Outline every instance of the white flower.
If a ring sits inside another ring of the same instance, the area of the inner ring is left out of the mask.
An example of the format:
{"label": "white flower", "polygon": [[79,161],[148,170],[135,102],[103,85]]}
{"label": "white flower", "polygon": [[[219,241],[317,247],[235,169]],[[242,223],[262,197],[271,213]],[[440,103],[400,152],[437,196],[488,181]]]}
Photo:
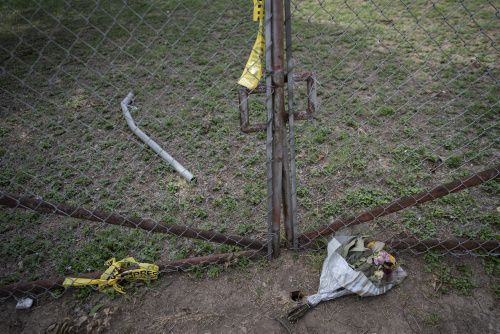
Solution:
{"label": "white flower", "polygon": [[375,278],[378,280],[382,279],[384,275],[384,272],[381,270],[377,270],[379,271],[375,271],[374,274]]}

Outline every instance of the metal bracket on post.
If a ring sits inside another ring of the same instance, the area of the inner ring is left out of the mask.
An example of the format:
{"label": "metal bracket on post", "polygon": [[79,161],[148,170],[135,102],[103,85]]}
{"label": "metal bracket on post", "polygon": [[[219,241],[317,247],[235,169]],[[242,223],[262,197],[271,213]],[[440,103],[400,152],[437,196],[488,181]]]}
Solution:
{"label": "metal bracket on post", "polygon": [[[262,123],[250,124],[248,100],[252,94],[266,94],[266,84],[260,84],[252,90],[250,90],[243,86],[239,86],[239,100],[240,122],[240,130],[245,133],[265,131],[267,126],[266,123]],[[317,100],[317,89],[315,72],[302,71],[304,72],[299,72],[293,73],[293,82],[306,82],[307,86],[308,107],[306,111],[294,112],[294,120],[305,120],[314,118],[316,112]],[[288,113],[285,113],[285,121],[288,121]],[[285,82],[287,82],[287,77],[285,77]]]}
{"label": "metal bracket on post", "polygon": [[[272,145],[272,155],[269,151],[267,156],[272,156],[273,166],[275,161],[279,161],[281,168],[279,172],[273,168],[272,172],[268,171],[268,181],[277,177],[281,178],[279,184],[268,185],[268,196],[276,195],[274,199],[270,198],[269,208],[270,212],[274,212],[274,220],[279,219],[275,210],[281,209],[281,204],[283,204],[285,235],[288,242],[294,250],[298,248],[298,238],[296,215],[296,208],[295,161],[294,152],[290,153],[290,162],[288,158],[288,153],[281,154],[281,158],[277,158],[274,145]],[[283,126],[278,126],[282,133],[282,139],[281,151],[288,152],[286,130],[284,123],[288,121],[290,124],[290,149],[295,151],[293,123],[296,120],[305,120],[314,118],[316,113],[317,101],[317,84],[315,73],[305,71],[303,72],[292,73],[291,78],[292,83],[288,84],[288,80],[289,74],[283,78],[283,82],[287,83],[289,98],[289,110],[293,111],[290,91],[292,90],[293,82],[305,82],[307,86],[308,107],[306,111],[294,112],[291,115],[282,111],[282,116],[277,116],[282,119]],[[260,84],[252,91],[241,85],[239,89],[240,130],[245,133],[268,131],[268,135],[272,134],[272,139],[267,138],[273,142],[276,130],[275,122],[270,121],[276,119],[276,115],[268,117],[267,123],[262,123],[250,124],[248,101],[251,94],[265,94],[273,96],[277,90],[275,86],[268,86],[268,84]],[[276,199],[278,185],[280,188],[281,200]],[[276,113],[273,104],[269,112]],[[273,226],[273,218],[269,217],[271,221],[269,226]],[[284,85],[281,89],[284,97]],[[274,246],[268,248],[273,251]],[[274,204],[277,200],[277,209]],[[269,233],[274,234],[270,229]],[[268,126],[273,127],[268,130]],[[272,256],[276,256],[275,251]],[[276,230],[276,222],[274,224]]]}

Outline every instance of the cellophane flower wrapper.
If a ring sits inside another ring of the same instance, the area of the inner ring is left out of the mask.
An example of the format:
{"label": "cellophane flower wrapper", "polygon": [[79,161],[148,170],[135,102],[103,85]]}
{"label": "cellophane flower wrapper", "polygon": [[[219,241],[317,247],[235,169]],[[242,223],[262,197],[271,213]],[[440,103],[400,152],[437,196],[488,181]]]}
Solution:
{"label": "cellophane flower wrapper", "polygon": [[371,281],[363,272],[354,270],[341,254],[345,245],[359,238],[354,236],[337,236],[328,243],[328,254],[323,264],[318,293],[307,297],[307,303],[312,307],[323,301],[329,300],[346,295],[352,294],[356,294],[362,297],[374,296],[382,294],[386,292],[402,281],[407,275],[405,271],[399,266],[395,268],[391,281],[384,284],[377,284]]}

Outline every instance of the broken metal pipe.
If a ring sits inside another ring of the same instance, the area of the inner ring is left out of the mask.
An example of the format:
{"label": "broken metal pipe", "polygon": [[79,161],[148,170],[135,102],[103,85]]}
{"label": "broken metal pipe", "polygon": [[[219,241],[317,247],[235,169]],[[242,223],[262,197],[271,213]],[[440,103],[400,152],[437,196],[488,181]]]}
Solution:
{"label": "broken metal pipe", "polygon": [[194,182],[196,181],[192,173],[191,173],[177,161],[165,151],[153,140],[137,127],[133,120],[128,108],[134,97],[134,93],[131,91],[121,103],[121,107],[127,123],[131,130],[146,144],[152,149],[165,161],[173,168],[183,177],[189,182]]}

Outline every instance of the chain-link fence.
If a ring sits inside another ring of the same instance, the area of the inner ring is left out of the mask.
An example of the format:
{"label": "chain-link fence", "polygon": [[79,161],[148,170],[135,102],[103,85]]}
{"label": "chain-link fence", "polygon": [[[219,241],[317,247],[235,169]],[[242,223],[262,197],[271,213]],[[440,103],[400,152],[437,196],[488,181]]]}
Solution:
{"label": "chain-link fence", "polygon": [[[0,162],[2,264],[1,297],[24,291],[34,294],[60,287],[66,276],[100,278],[110,258],[158,264],[160,271],[187,269],[198,275],[217,276],[222,269],[215,263],[245,263],[247,258],[279,253],[281,201],[285,204],[284,238],[293,246],[320,247],[328,234],[344,226],[363,222],[362,232],[391,242],[396,247],[470,249],[467,253],[497,254],[500,227],[498,186],[499,162],[499,11],[493,2],[309,1],[286,1],[285,26],[268,9],[282,1],[266,1],[265,35],[266,39],[265,70],[259,87],[249,90],[237,85],[260,27],[252,20],[255,4],[250,1],[72,1],[5,1],[0,2],[0,114]],[[384,214],[462,189],[466,190],[380,218]],[[429,189],[460,179],[446,188],[429,194]],[[286,56],[289,77],[277,65]],[[364,211],[382,205],[387,207],[359,216]],[[279,123],[289,110],[288,124]],[[422,193],[411,200],[401,198]]]}
{"label": "chain-link fence", "polygon": [[[97,279],[106,268],[106,260],[133,257],[136,261],[159,264],[160,270],[192,269],[196,276],[216,276],[222,268],[207,265],[228,261],[241,263],[267,248],[265,134],[244,134],[239,130],[238,81],[253,45],[258,27],[252,20],[253,4],[236,1],[70,1],[2,1],[0,5],[1,119],[1,191],[2,285],[15,285],[15,291],[27,290],[33,293],[62,285],[61,276],[85,274]],[[178,173],[148,145],[154,143],[187,171]],[[263,99],[252,98],[249,102],[252,111],[266,113]],[[195,177],[190,183],[187,172]]]}
{"label": "chain-link fence", "polygon": [[[450,250],[470,249],[467,253],[477,254],[498,253],[498,242],[486,243],[499,237],[500,208],[498,179],[474,188],[470,188],[497,176],[499,171],[500,55],[500,20],[498,3],[486,1],[328,1],[323,2],[295,1],[292,5],[293,49],[294,71],[316,71],[318,104],[315,120],[296,125],[297,184],[299,227],[300,231],[313,230],[300,235],[302,243],[311,246],[323,236],[347,225],[360,225],[363,232],[403,248],[412,246],[417,251],[444,248]],[[299,84],[295,96],[298,105],[305,102],[305,92]],[[479,172],[496,166],[490,174],[477,177]],[[445,197],[440,197],[463,188],[467,189]],[[431,201],[413,208],[403,209],[426,201]],[[433,193],[429,190],[448,183]],[[378,209],[362,214],[367,210],[383,205]]]}

